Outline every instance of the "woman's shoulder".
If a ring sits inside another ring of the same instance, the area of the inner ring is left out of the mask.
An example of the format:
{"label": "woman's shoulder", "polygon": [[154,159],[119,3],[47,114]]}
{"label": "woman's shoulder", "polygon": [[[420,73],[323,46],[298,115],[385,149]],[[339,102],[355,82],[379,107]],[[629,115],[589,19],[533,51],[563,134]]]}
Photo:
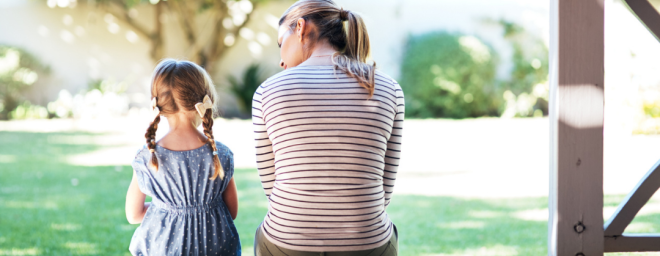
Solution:
{"label": "woman's shoulder", "polygon": [[390,76],[384,72],[378,69],[376,69],[375,72],[375,78],[376,82],[380,82],[395,89],[401,89],[400,86],[397,81]]}
{"label": "woman's shoulder", "polygon": [[286,80],[298,78],[308,78],[312,75],[325,74],[335,74],[332,72],[341,72],[338,70],[335,71],[333,66],[329,65],[327,66],[299,66],[283,70],[271,76],[265,80],[262,84],[262,86],[267,87],[271,84],[282,82]]}
{"label": "woman's shoulder", "polygon": [[283,70],[267,78],[263,83],[264,84],[272,83],[273,81],[277,81],[279,77],[280,78],[285,76],[289,76],[294,75],[297,73],[293,70],[296,68],[293,68],[289,69]]}

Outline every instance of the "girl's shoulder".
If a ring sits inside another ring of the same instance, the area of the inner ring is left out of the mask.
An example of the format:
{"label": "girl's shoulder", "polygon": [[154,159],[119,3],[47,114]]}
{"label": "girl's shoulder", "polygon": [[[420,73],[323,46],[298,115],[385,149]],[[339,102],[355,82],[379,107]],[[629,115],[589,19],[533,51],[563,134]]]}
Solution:
{"label": "girl's shoulder", "polygon": [[146,144],[144,144],[138,149],[135,155],[135,160],[142,158],[150,152]]}
{"label": "girl's shoulder", "polygon": [[214,140],[216,145],[216,149],[218,150],[218,155],[221,156],[225,155],[229,157],[233,157],[233,153],[231,150],[231,149],[221,142],[217,140]]}
{"label": "girl's shoulder", "polygon": [[139,147],[136,153],[139,154],[144,151],[148,151],[147,145],[145,144],[143,144],[143,145]]}
{"label": "girl's shoulder", "polygon": [[151,155],[149,150],[145,144],[138,149],[133,160],[131,164],[136,171],[147,171],[148,173],[148,165]]}

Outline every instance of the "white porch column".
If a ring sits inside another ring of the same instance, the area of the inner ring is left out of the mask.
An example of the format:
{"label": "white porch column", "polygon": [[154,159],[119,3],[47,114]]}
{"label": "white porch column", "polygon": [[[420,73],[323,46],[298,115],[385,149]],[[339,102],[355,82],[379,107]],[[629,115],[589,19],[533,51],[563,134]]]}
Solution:
{"label": "white porch column", "polygon": [[604,39],[604,0],[551,0],[550,24],[551,28],[550,45],[550,173],[548,240],[548,255],[553,256],[602,256],[604,236],[603,229],[603,157]]}

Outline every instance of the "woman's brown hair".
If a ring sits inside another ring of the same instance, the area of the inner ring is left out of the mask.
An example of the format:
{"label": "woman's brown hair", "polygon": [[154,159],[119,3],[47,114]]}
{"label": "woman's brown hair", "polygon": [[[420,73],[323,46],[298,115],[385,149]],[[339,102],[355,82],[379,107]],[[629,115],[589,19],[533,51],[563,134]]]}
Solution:
{"label": "woman's brown hair", "polygon": [[300,0],[295,3],[285,11],[279,21],[280,26],[284,25],[295,31],[297,24],[297,20],[301,18],[316,25],[316,29],[308,32],[307,37],[309,43],[305,46],[304,55],[307,59],[310,54],[308,50],[313,48],[315,43],[322,40],[328,40],[326,41],[340,53],[333,56],[333,61],[335,68],[345,71],[349,75],[356,78],[360,84],[369,91],[370,96],[374,94],[375,81],[374,81],[376,62],[372,66],[365,63],[370,54],[370,45],[367,30],[363,19],[355,13],[339,7],[331,0]]}
{"label": "woman's brown hair", "polygon": [[[178,61],[171,59],[165,59],[160,62],[155,69],[152,77],[151,90],[151,94],[152,98],[156,98],[156,106],[160,111],[148,128],[145,136],[148,147],[151,153],[151,157],[150,166],[158,172],[158,161],[155,151],[156,146],[155,135],[161,115],[175,114],[181,109],[188,111],[196,111],[195,104],[202,102],[204,98],[207,94],[213,103],[218,98],[213,84],[207,72],[202,68],[196,64],[188,61]],[[207,109],[202,118],[203,123],[204,133],[208,140],[207,142],[214,152],[217,152],[212,130],[214,113],[216,113],[216,103],[211,109]],[[220,163],[218,155],[214,154],[213,159],[215,171],[209,179],[213,180],[218,177],[224,179],[224,171]]]}

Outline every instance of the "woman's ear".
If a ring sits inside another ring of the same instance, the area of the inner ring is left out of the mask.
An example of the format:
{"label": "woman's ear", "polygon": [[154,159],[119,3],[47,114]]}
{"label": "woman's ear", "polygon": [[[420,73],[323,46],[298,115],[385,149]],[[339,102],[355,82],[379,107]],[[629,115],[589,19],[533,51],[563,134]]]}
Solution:
{"label": "woman's ear", "polygon": [[299,41],[302,42],[305,29],[306,29],[306,22],[303,18],[299,18],[297,22],[296,30],[295,32],[298,37],[299,37]]}

